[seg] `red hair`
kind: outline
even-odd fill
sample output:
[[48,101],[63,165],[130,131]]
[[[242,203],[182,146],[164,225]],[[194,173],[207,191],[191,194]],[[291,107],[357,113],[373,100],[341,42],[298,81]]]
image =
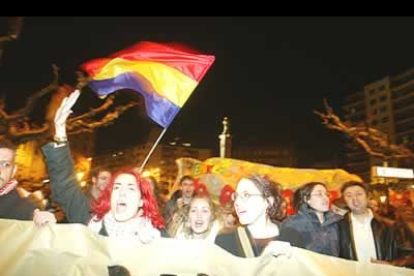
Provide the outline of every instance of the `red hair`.
[[137,181],[138,185],[137,185],[141,193],[141,197],[143,201],[142,211],[142,216],[149,218],[153,226],[157,228],[164,228],[164,222],[162,217],[159,212],[159,208],[151,190],[150,185],[140,174],[136,172],[132,169],[122,169],[115,173],[106,187],[103,191],[99,199],[91,203],[92,213],[97,216],[98,219],[102,219],[104,215],[108,213],[111,209],[111,196],[114,184],[117,177],[122,174],[129,174],[135,177]]

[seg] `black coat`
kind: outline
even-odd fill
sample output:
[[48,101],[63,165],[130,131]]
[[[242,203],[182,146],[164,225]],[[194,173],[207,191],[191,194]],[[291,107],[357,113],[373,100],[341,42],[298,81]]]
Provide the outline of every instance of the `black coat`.
[[91,218],[89,198],[82,191],[76,177],[74,163],[68,145],[66,146],[55,148],[53,144],[49,143],[42,147],[50,179],[51,196],[53,200],[59,203],[65,213],[67,218],[70,223],[79,223],[87,225]]
[[33,219],[33,212],[37,207],[34,202],[30,201],[30,199],[25,198],[21,198],[19,194],[15,188],[7,194],[0,196],[0,218],[3,219],[31,220]]
[[298,214],[288,217],[283,224],[287,227],[297,230],[302,236],[306,245],[306,249],[319,253],[337,257],[339,256],[339,233],[337,224],[342,218],[342,217],[330,211],[324,213],[325,220],[321,224],[314,210],[309,207],[308,204],[303,204],[299,209]]
[[[381,222],[374,218],[373,218],[371,222],[371,228],[373,232],[373,236],[374,240],[377,258],[379,260],[389,261],[398,258],[398,249],[400,246],[400,240],[394,229]],[[339,222],[340,248],[340,257],[351,260],[358,260],[355,247],[354,235],[352,225],[352,221],[349,213]]]
[[[237,230],[237,228],[235,228],[218,234],[215,240],[215,244],[216,244],[235,256],[242,257],[246,257],[243,250]],[[274,241],[275,240],[289,242],[293,246],[305,248],[305,245],[302,238],[301,234],[294,229],[290,228],[281,228],[279,225],[280,232],[279,236],[275,237]],[[254,240],[249,231],[247,227],[245,227],[249,240],[252,245],[253,252],[255,256],[259,256],[264,248],[260,248],[254,245]]]

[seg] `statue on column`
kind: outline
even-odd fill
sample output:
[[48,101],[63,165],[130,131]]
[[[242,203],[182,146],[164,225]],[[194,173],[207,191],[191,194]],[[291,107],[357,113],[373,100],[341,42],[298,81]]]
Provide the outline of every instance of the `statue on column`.
[[227,117],[224,117],[222,122],[223,126],[223,130],[221,134],[219,135],[220,145],[220,157],[223,158],[227,158],[231,157],[231,142],[230,127],[230,123]]

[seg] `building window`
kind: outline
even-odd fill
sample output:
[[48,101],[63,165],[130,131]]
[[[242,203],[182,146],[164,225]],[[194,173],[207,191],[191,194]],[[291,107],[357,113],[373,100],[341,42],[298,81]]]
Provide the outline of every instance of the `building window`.
[[383,106],[380,108],[380,112],[383,113],[387,111],[387,106]]
[[381,123],[385,123],[389,121],[389,118],[388,117],[384,117],[382,118],[381,119]]
[[393,99],[404,97],[410,95],[414,90],[414,89],[413,85],[409,85],[409,86],[402,89],[393,91],[392,96]]
[[372,105],[376,104],[377,100],[376,99],[372,99],[370,102],[370,105]]
[[386,100],[387,98],[387,96],[385,95],[380,97],[380,102],[382,102]]
[[378,109],[373,109],[372,111],[372,115],[376,115],[378,113],[377,110]]
[[394,80],[392,84],[394,86],[399,86],[411,81],[414,79],[414,75],[412,74],[413,73],[409,74],[405,76],[397,78],[397,80]]
[[386,87],[387,86],[383,85],[379,87],[379,91],[384,91]]
[[369,92],[369,96],[370,94],[371,96],[375,93],[375,89],[371,89]]

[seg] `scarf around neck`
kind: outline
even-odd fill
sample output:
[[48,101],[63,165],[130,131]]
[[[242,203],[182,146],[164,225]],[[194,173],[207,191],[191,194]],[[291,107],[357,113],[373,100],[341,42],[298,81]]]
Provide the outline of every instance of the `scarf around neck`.
[[13,179],[11,180],[2,187],[0,189],[0,196],[2,196],[9,193],[11,191],[16,188],[17,184],[18,184],[17,180]]
[[143,243],[147,243],[156,238],[161,236],[159,230],[153,227],[151,222],[148,218],[142,217],[133,218],[127,221],[123,222],[119,222],[114,219],[112,214],[109,211],[101,220],[97,220],[96,215],[92,218],[88,225],[89,229],[98,234],[104,225],[109,237],[118,238],[134,238],[138,239]]

